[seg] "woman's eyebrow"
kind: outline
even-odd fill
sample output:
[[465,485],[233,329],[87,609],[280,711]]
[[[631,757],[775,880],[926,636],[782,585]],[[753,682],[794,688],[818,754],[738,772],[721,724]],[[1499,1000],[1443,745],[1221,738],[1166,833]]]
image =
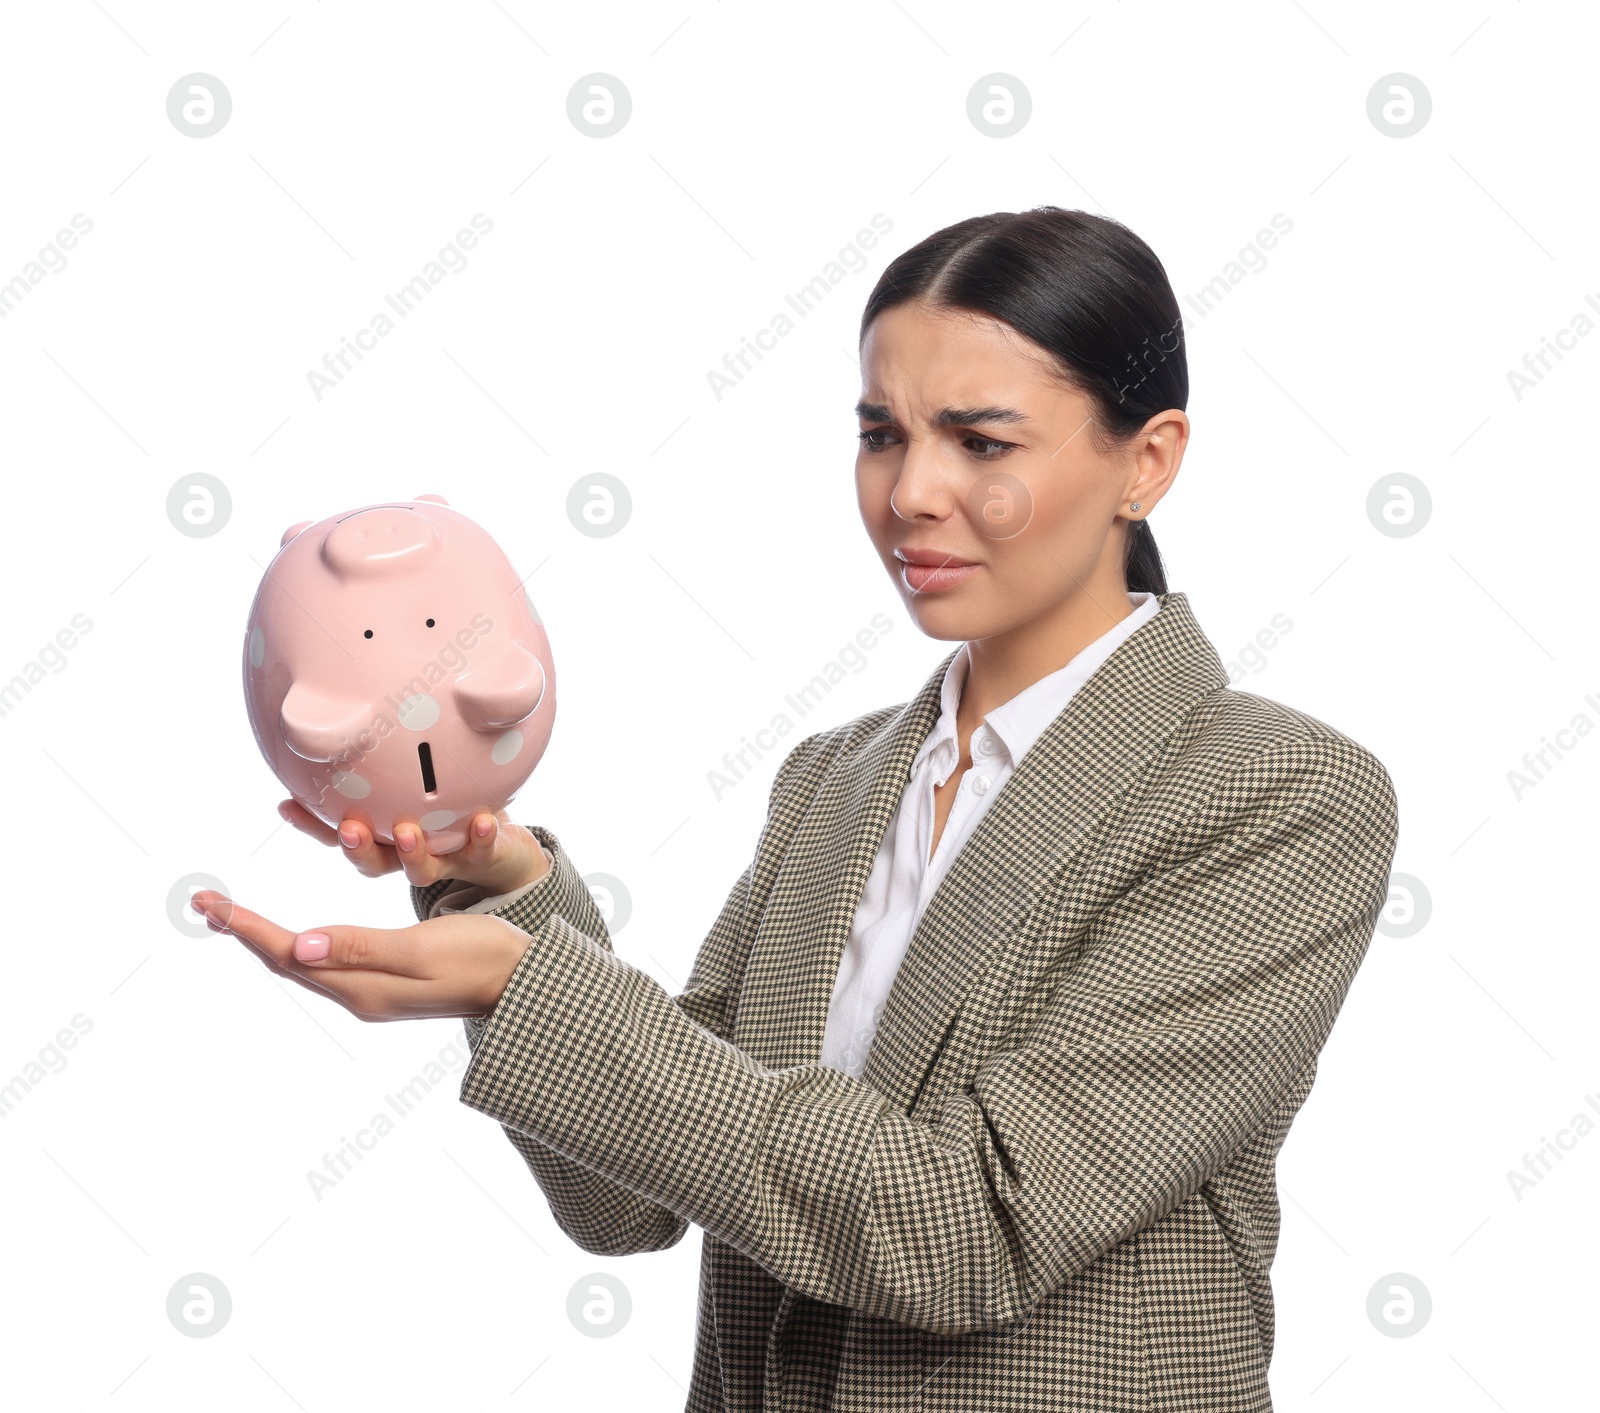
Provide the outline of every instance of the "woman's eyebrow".
[[[985,423],[1019,423],[1029,420],[1025,413],[1015,409],[995,406],[968,408],[943,408],[936,415],[933,422],[940,426],[967,426]],[[896,421],[886,405],[863,402],[857,402],[855,410],[858,419],[876,421]]]

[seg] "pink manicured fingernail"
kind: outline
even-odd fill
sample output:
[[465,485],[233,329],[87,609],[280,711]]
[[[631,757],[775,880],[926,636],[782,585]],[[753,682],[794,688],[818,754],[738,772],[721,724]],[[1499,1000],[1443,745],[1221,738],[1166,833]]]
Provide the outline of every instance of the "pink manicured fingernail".
[[487,837],[492,831],[494,824],[493,819],[480,819],[475,826],[476,833],[481,837]]
[[305,962],[321,960],[328,956],[330,949],[330,938],[325,934],[311,933],[301,935],[296,938],[294,946],[294,954],[297,960]]
[[359,847],[360,837],[358,833],[352,830],[348,831],[344,828],[339,828],[339,837],[342,843],[348,848]]
[[396,829],[395,834],[395,841],[397,846],[401,851],[410,852],[414,850],[416,841],[414,833],[409,829]]

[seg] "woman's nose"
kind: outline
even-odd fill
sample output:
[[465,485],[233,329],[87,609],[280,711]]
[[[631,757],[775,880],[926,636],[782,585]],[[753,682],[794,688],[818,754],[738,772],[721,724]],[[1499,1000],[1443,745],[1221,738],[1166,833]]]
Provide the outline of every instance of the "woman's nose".
[[943,520],[960,500],[961,488],[955,483],[956,469],[937,441],[918,439],[909,443],[900,463],[900,472],[891,495],[891,505],[902,519],[910,520],[919,515],[931,514]]

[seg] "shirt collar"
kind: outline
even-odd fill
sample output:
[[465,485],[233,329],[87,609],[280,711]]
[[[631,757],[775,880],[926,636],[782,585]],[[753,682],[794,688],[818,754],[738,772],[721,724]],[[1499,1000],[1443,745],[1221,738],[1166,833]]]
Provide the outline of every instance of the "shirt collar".
[[[1154,617],[1160,606],[1155,593],[1129,593],[1133,612],[1088,645],[1062,667],[1041,678],[982,718],[1003,746],[1014,767],[1085,682],[1124,640]],[[956,713],[970,666],[969,644],[964,642],[952,659],[942,682],[940,717],[919,748],[911,763],[914,770],[935,751],[944,779],[957,760]]]

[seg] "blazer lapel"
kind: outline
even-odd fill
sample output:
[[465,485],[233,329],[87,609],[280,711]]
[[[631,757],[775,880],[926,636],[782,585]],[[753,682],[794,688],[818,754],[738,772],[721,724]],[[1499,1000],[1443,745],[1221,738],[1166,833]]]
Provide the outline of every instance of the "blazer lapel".
[[[884,1006],[861,1078],[909,1112],[970,987],[1001,952],[1040,894],[1200,697],[1229,684],[1225,668],[1180,593],[1167,593],[1155,618],[1121,643],[1038,738],[1008,780],[928,902]],[[938,718],[942,681],[952,650],[910,702],[828,770],[793,837],[757,931],[736,1020],[734,1041],[771,1068],[818,1062],[837,970],[860,897],[905,786],[913,755]]]
[[836,760],[818,786],[793,837],[772,888],[753,943],[735,1015],[732,1042],[772,1069],[816,1062],[820,1055],[833,987],[854,916],[889,823],[899,805],[915,753],[940,716],[943,674],[959,648],[950,651],[911,701],[887,718],[862,743]]
[[1199,698],[1229,683],[1225,668],[1193,618],[1183,594],[1161,595],[1161,611],[1116,649],[1041,734],[1006,783],[929,901],[885,1004],[862,1077],[908,1113],[967,992],[1027,916],[1037,899]]

